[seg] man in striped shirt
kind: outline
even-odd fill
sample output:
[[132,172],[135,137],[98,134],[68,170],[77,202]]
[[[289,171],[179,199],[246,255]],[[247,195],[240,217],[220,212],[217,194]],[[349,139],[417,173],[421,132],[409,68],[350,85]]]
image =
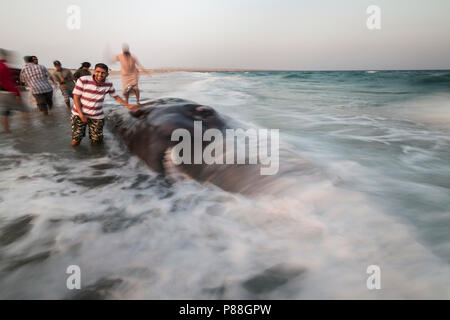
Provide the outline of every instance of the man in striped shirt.
[[108,73],[108,68],[104,63],[99,63],[95,66],[94,75],[87,75],[79,78],[73,91],[74,101],[74,106],[72,109],[71,124],[72,122],[72,139],[71,146],[79,145],[85,134],[86,125],[89,127],[89,134],[92,144],[98,144],[102,142],[103,138],[103,127],[104,123],[103,102],[106,94],[110,94],[114,99],[126,107],[131,110],[136,110],[137,108],[123,101],[116,93],[112,83],[106,80]]

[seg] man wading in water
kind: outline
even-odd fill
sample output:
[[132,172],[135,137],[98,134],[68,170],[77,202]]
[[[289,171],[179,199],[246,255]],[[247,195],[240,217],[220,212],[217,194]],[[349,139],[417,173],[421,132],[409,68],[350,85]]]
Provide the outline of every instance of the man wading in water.
[[136,57],[130,54],[128,45],[124,44],[122,47],[123,53],[116,56],[115,61],[119,61],[121,65],[121,70],[123,89],[123,94],[127,103],[128,103],[129,95],[131,91],[134,91],[136,98],[136,103],[140,105],[140,95],[138,85],[138,67],[143,73],[149,74],[139,63]]
[[98,63],[95,67],[94,76],[88,75],[80,77],[77,81],[73,91],[74,101],[74,105],[72,109],[71,124],[72,122],[72,139],[71,146],[79,145],[85,134],[86,125],[89,127],[89,136],[93,145],[100,144],[103,140],[103,129],[104,123],[103,102],[106,94],[110,94],[114,99],[126,107],[131,110],[137,110],[138,108],[129,104],[121,99],[116,93],[112,83],[106,80],[108,73],[108,67],[102,63]]
[[76,82],[80,77],[88,75],[91,75],[91,73],[89,70],[89,69],[91,65],[89,62],[84,62],[80,65],[82,66],[74,73],[74,78]]
[[59,83],[60,90],[64,98],[65,103],[68,109],[72,108],[71,107],[70,102],[70,98],[74,99],[72,93],[75,86],[74,78],[70,70],[62,67],[60,61],[56,60],[54,63],[55,70],[52,75],[55,81],[58,81]]

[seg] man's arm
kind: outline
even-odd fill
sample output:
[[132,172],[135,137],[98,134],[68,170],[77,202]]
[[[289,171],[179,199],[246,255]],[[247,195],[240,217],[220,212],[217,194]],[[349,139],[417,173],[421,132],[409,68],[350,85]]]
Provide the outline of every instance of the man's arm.
[[81,103],[81,95],[74,94],[73,97],[74,103],[78,114],[80,118],[83,122],[87,122],[87,120],[84,116],[82,112]]
[[55,79],[59,81],[60,84],[63,84],[64,83],[64,79],[57,73],[55,71],[52,75],[53,79],[55,80]]
[[134,57],[136,65],[140,71],[146,74],[149,74],[149,72],[145,70],[145,69],[139,62],[136,57]]
[[83,122],[87,122],[87,120],[84,116],[82,112],[81,98],[81,94],[82,96],[84,90],[84,86],[81,80],[82,79],[78,79],[75,87],[72,93],[73,93],[73,98],[75,106],[75,107],[80,118]]
[[123,105],[127,108],[131,110],[137,110],[140,109],[135,106],[129,104],[122,100],[119,95],[117,95],[115,90],[113,86],[111,86],[108,92],[111,97],[115,99],[115,100]]
[[131,110],[138,110],[139,108],[135,106],[128,104],[117,95],[117,96],[114,97],[115,100],[123,105],[127,108]]
[[57,84],[53,77],[50,73],[46,67],[42,66],[40,67],[43,68],[45,73],[46,74],[48,79],[53,83],[56,88]]
[[27,82],[26,84],[26,79],[23,69],[22,69],[19,76],[20,82],[23,83],[28,86]]
[[75,79],[73,74],[69,69],[69,78],[68,76],[69,80],[69,81],[74,82],[75,82]]

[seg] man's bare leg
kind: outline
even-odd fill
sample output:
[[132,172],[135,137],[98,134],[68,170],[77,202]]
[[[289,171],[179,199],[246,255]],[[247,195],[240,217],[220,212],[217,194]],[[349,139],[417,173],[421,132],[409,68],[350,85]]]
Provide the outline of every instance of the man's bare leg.
[[129,93],[127,92],[125,93],[124,91],[124,95],[125,101],[128,105]]
[[[137,87],[133,87],[133,90],[136,96],[136,102],[139,106],[140,102],[139,100],[140,98],[140,93],[138,88]],[[128,101],[127,102],[128,104]]]

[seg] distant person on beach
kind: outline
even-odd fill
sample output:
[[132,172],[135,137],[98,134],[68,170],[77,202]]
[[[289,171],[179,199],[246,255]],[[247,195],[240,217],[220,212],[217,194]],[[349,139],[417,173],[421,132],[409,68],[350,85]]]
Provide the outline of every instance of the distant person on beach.
[[26,55],[25,59],[26,65],[20,73],[20,81],[23,82],[30,88],[31,92],[35,99],[39,109],[44,115],[48,115],[49,110],[53,108],[53,88],[49,82],[49,78],[52,82],[53,80],[50,73],[44,66],[34,63],[32,57]]
[[55,81],[59,82],[59,86],[65,102],[66,106],[70,109],[71,105],[70,104],[70,98],[74,99],[72,92],[74,90],[75,86],[74,78],[71,71],[67,68],[63,68],[60,61],[56,60],[53,64],[54,64],[55,70],[52,75]]
[[8,53],[5,49],[0,49],[0,114],[3,132],[8,133],[9,131],[9,116],[12,110],[16,110],[24,112],[28,111],[24,104],[23,104],[20,92],[15,85],[12,72],[10,68],[6,65],[8,57]]
[[147,74],[148,74],[138,61],[137,58],[130,53],[128,44],[124,44],[122,47],[123,53],[115,56],[115,61],[119,61],[121,65],[121,72],[123,88],[123,94],[127,103],[128,103],[129,95],[132,90],[135,94],[137,104],[140,104],[140,94],[138,86],[138,69]]
[[97,63],[95,67],[93,76],[89,75],[83,76],[78,79],[73,93],[75,106],[72,109],[71,123],[72,125],[72,140],[71,145],[75,146],[80,144],[82,139],[85,135],[86,126],[89,126],[89,136],[93,145],[100,144],[103,140],[103,129],[104,123],[103,102],[107,93],[124,106],[131,110],[136,110],[137,108],[122,100],[116,93],[112,83],[106,80],[108,73],[108,66],[102,63]]
[[89,70],[89,69],[91,65],[89,62],[84,62],[80,65],[82,66],[74,73],[74,78],[76,82],[80,77],[88,75],[91,75],[91,73]]

